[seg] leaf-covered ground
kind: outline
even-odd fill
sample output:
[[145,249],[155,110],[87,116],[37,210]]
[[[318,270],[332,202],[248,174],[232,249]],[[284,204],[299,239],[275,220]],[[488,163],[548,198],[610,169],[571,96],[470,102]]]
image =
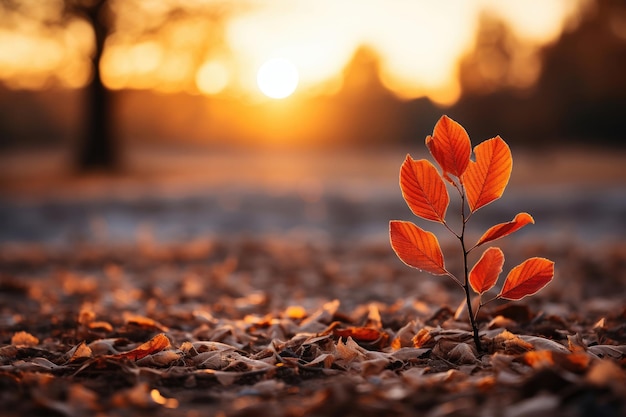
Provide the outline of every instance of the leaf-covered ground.
[[[50,159],[0,155],[0,414],[8,416],[258,416],[541,416],[626,416],[626,246],[623,241],[626,211],[623,154],[534,153],[517,158],[507,196],[473,216],[471,234],[477,238],[494,223],[509,221],[519,210],[531,213],[537,222],[499,244],[506,255],[505,271],[530,256],[543,256],[556,261],[556,277],[542,292],[514,303],[493,303],[482,309],[478,319],[486,352],[476,353],[461,304],[463,294],[451,280],[421,273],[402,264],[393,253],[387,238],[389,219],[414,220],[398,189],[398,169],[406,152],[306,155],[193,153],[189,155],[137,153],[127,155],[138,171],[113,178],[67,178],[54,173]],[[448,270],[459,273],[458,248],[442,240]],[[428,228],[440,236],[443,229]]]
[[455,311],[461,300],[458,289],[442,279],[420,274],[401,265],[387,245],[320,245],[267,238],[222,240],[200,240],[186,244],[130,246],[104,249],[82,245],[65,251],[33,247],[7,248],[0,256],[0,398],[4,415],[103,415],[340,416],[426,415],[431,416],[617,416],[626,414],[626,312],[624,295],[626,248],[614,245],[589,253],[568,246],[557,250],[539,245],[506,248],[521,255],[539,251],[563,266],[554,282],[540,294],[521,302],[488,306],[479,315],[482,339],[489,352],[476,353],[463,311]]

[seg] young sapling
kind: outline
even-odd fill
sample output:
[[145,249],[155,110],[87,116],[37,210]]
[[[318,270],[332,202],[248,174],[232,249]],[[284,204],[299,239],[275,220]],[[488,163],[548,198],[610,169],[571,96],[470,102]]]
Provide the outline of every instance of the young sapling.
[[[467,309],[477,351],[483,352],[476,320],[479,308],[496,299],[518,300],[542,290],[554,277],[554,262],[540,257],[530,258],[510,270],[499,293],[495,297],[483,302],[482,295],[495,286],[504,264],[504,254],[499,247],[488,247],[470,271],[467,256],[480,246],[508,235],[535,221],[526,212],[518,213],[512,221],[495,225],[488,229],[471,247],[466,240],[466,224],[477,210],[501,197],[508,183],[512,169],[512,155],[509,147],[499,135],[476,146],[473,151],[473,161],[469,135],[461,125],[445,115],[439,119],[432,134],[426,137],[426,145],[441,170],[441,174],[432,163],[425,159],[415,160],[408,154],[400,169],[400,186],[403,197],[413,214],[423,219],[440,223],[459,240],[463,258],[463,276],[461,280],[446,269],[443,254],[436,236],[411,222],[395,220],[390,221],[390,239],[393,250],[405,264],[432,274],[448,276],[464,290]],[[461,220],[460,231],[455,231],[446,220],[446,214],[450,199],[444,180],[449,182],[457,191],[461,202],[460,216]],[[470,288],[479,296],[476,312],[473,311]]]

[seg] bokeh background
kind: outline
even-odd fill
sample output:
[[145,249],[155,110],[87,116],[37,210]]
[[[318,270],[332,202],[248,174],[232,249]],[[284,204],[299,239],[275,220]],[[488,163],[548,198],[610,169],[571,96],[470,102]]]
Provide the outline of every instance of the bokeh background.
[[[186,242],[205,238],[268,235],[324,241],[386,240],[389,218],[412,218],[401,198],[397,182],[398,169],[408,151],[416,158],[428,156],[423,141],[443,113],[466,127],[474,144],[499,134],[513,147],[514,174],[504,199],[475,215],[476,230],[512,218],[517,211],[529,211],[538,223],[520,233],[520,238],[594,245],[622,240],[626,233],[626,129],[626,3],[619,0],[342,1],[96,0],[0,0],[0,243],[4,245],[34,244],[69,247],[76,244],[112,245],[141,242]],[[258,69],[271,58],[286,58],[297,70],[299,80],[294,93],[280,100],[262,94],[257,82]]]

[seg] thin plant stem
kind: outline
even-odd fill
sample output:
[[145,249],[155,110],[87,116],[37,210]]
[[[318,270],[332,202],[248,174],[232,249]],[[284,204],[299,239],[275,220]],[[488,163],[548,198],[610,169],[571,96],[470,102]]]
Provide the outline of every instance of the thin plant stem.
[[462,228],[459,238],[463,253],[464,271],[464,283],[463,288],[465,292],[468,314],[473,332],[473,336],[476,348],[479,353],[483,351],[479,336],[478,328],[472,309],[470,293],[468,258],[469,251],[466,251],[464,239],[466,221],[465,212],[465,193],[461,192],[462,202],[461,206]]

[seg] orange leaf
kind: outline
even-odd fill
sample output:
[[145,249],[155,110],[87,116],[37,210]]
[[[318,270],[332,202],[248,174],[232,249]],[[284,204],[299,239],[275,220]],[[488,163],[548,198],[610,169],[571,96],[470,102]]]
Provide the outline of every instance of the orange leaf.
[[492,247],[487,249],[469,273],[469,282],[472,288],[476,293],[481,294],[489,290],[495,285],[504,263],[504,256],[502,251],[496,247]]
[[534,223],[534,219],[527,213],[523,212],[517,214],[511,222],[503,223],[498,224],[488,229],[478,241],[475,246],[478,246],[487,242],[495,240],[513,233],[530,223]]
[[436,237],[433,233],[425,231],[414,224],[410,222],[400,221],[390,221],[390,239],[393,250],[402,261],[409,266],[428,272],[434,275],[443,275],[447,273],[444,264],[443,255],[438,241]]
[[428,161],[424,159],[420,160],[414,160],[408,154],[400,170],[400,185],[403,196],[409,207],[414,214],[424,219],[443,223],[449,202],[449,196],[444,183],[436,168]]
[[419,348],[425,347],[427,344],[433,340],[433,336],[431,335],[430,331],[425,328],[421,328],[415,335],[412,339],[412,340],[414,347]]
[[372,342],[376,341],[382,337],[387,334],[380,330],[368,327],[350,327],[346,329],[333,329],[333,335],[346,338],[351,336],[354,340],[368,342]]
[[534,294],[543,288],[553,279],[554,273],[554,262],[544,258],[535,257],[527,260],[512,269],[508,275],[498,297],[510,300],[519,300],[526,296]]
[[471,146],[470,138],[466,131],[459,123],[444,115],[439,120],[434,128],[433,135],[426,138],[426,145],[429,149],[432,155],[442,169],[445,178],[452,183],[447,174],[451,174],[460,178],[463,174],[468,166],[470,160]]
[[485,141],[475,147],[474,152],[476,161],[471,161],[463,177],[470,210],[473,212],[501,197],[508,182],[511,174],[512,166],[512,158],[510,149],[504,140],[498,136]]
[[157,335],[147,342],[130,351],[126,352],[114,356],[129,358],[133,360],[138,360],[147,356],[153,354],[162,350],[170,346],[170,342],[168,338],[162,333]]

